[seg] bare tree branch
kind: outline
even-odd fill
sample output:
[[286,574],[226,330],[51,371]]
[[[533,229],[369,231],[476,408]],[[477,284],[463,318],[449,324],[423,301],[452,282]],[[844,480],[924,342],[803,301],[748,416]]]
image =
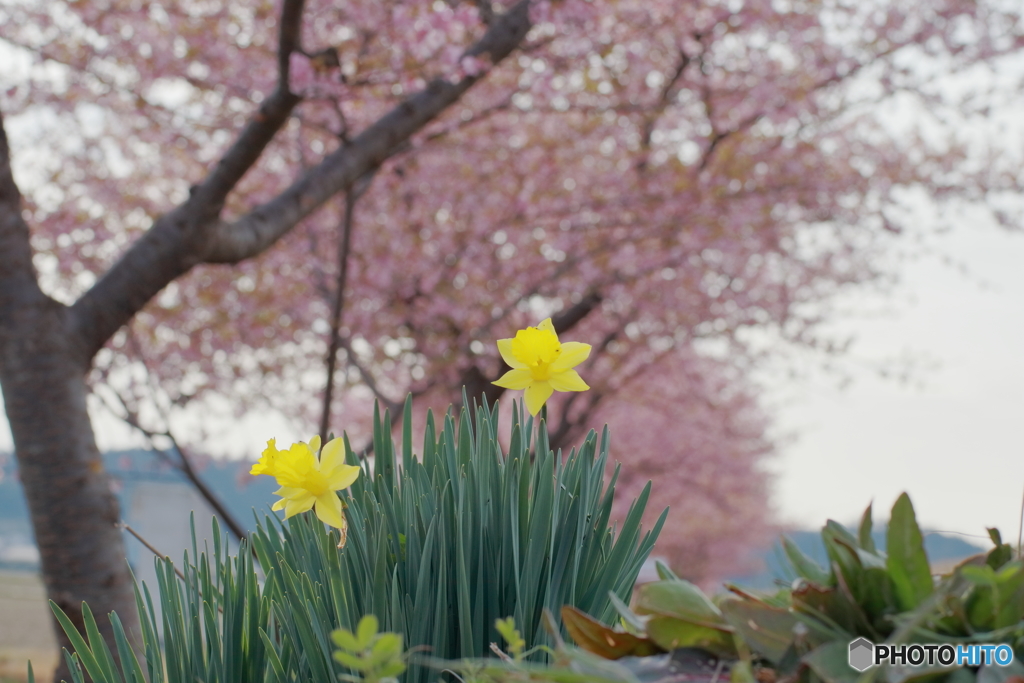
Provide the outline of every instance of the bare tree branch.
[[209,237],[210,227],[216,224],[227,196],[246,172],[254,165],[266,147],[286,122],[301,98],[289,91],[288,82],[290,55],[299,49],[303,0],[285,0],[281,13],[278,55],[279,80],[275,91],[266,99],[216,166],[202,183],[193,187],[189,198],[181,205],[159,219],[100,280],[71,307],[71,336],[79,338],[79,361],[85,369],[98,349],[161,289],[200,261],[198,254]]
[[[262,252],[332,196],[350,186],[359,178],[378,167],[414,134],[460,98],[481,76],[467,75],[455,83],[442,79],[435,79],[422,91],[407,99],[352,140],[351,144],[337,150],[304,174],[279,196],[254,210],[234,224],[221,224],[204,257],[208,263],[234,263],[251,257]],[[531,26],[528,11],[530,0],[521,0],[495,22],[477,44],[465,52],[466,57],[487,55],[493,64],[500,62],[522,41]]]
[[248,123],[236,141],[205,180],[193,190],[191,199],[186,205],[194,201],[198,209],[214,220],[220,215],[225,199],[241,178],[256,162],[265,148],[288,119],[293,109],[302,99],[289,90],[289,64],[292,53],[301,51],[300,41],[301,19],[304,0],[286,0],[282,9],[280,22],[278,56],[278,83],[276,89],[263,103],[257,113]]
[[[317,166],[307,171],[278,197],[259,207],[235,223],[220,223],[219,216],[225,197],[288,118],[299,98],[287,90],[287,57],[298,45],[297,26],[290,20],[301,12],[301,2],[292,0],[283,7],[279,57],[280,79],[276,92],[267,99],[214,171],[197,187],[186,202],[160,218],[97,283],[72,306],[72,336],[79,341],[79,363],[86,369],[97,350],[163,287],[199,263],[235,263],[261,253],[332,196],[352,186],[360,178],[378,167],[413,135],[463,95],[482,75],[466,76],[455,83],[438,79],[394,109],[353,140],[352,144],[329,155]],[[531,0],[521,0],[491,25],[483,37],[464,54],[468,57],[486,55],[496,65],[521,43],[531,27],[528,10]]]
[[654,129],[659,119],[672,103],[672,96],[678,83],[691,62],[691,58],[681,46],[679,52],[679,59],[675,70],[673,74],[664,85],[657,102],[651,109],[642,126],[643,131],[641,145],[649,150]]
[[392,400],[381,391],[372,374],[357,360],[349,340],[339,337],[339,346],[346,351],[347,364],[355,368],[366,386],[371,390],[377,400],[383,405],[384,409],[396,414],[402,405],[399,401]]
[[480,16],[482,22],[488,26],[492,24],[496,16],[494,7],[491,0],[472,0],[472,4],[477,5]]
[[[151,449],[162,460],[185,476],[204,500],[208,503],[218,517],[239,540],[247,539],[247,533],[232,513],[228,510],[215,492],[208,487],[193,467],[190,456],[181,446],[168,425],[163,431],[149,429],[143,425],[137,410],[130,406],[128,400],[108,383],[108,386],[120,405],[122,414],[112,408],[102,395],[96,394],[107,407],[109,411],[140,432],[149,441]],[[156,446],[155,437],[163,437],[169,440],[177,454],[178,458],[173,458],[165,451]],[[162,418],[167,425],[167,418],[165,414]]]
[[326,359],[326,384],[323,400],[319,434],[323,443],[327,442],[331,412],[337,356],[341,341],[339,333],[343,309],[345,284],[346,284],[355,203],[369,186],[371,180],[369,177],[360,188],[351,188],[345,193],[342,232],[338,250],[338,272],[332,310],[329,347]]

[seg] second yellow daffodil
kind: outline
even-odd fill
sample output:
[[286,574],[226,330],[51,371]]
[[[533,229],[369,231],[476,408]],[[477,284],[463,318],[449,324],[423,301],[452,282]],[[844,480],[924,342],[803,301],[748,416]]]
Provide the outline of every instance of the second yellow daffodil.
[[549,317],[537,326],[519,330],[514,338],[497,340],[497,347],[503,359],[512,368],[493,384],[513,390],[525,390],[524,396],[527,409],[533,416],[538,413],[554,391],[584,391],[590,388],[573,368],[587,359],[591,351],[591,345],[578,342],[560,342]]
[[274,439],[270,440],[260,459],[251,469],[251,475],[265,474],[273,476],[281,487],[274,493],[282,498],[273,505],[272,510],[284,509],[286,518],[313,509],[318,518],[325,523],[341,530],[343,540],[347,526],[342,507],[342,502],[336,492],[350,486],[359,477],[360,467],[345,464],[345,449],[343,439],[332,439],[320,450],[320,436],[314,436],[309,443],[297,442],[285,451],[278,450]]

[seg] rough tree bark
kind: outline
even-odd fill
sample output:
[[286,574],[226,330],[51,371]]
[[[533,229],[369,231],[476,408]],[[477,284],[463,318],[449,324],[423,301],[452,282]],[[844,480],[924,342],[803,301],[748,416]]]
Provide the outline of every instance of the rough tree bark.
[[[85,601],[105,612],[116,611],[134,626],[135,603],[120,528],[118,506],[96,445],[86,408],[86,367],[74,359],[82,356],[75,339],[67,334],[69,309],[46,296],[38,286],[28,246],[29,229],[17,208],[20,200],[11,175],[6,136],[0,128],[0,383],[43,566],[43,577],[48,596],[83,630],[81,603]],[[101,618],[105,638],[113,637],[109,622]]]
[[[138,619],[118,522],[120,513],[100,457],[86,408],[86,375],[98,350],[160,290],[199,263],[236,263],[264,252],[305,217],[384,162],[412,136],[462,96],[482,75],[467,76],[455,82],[437,80],[414,94],[341,149],[301,175],[286,191],[231,224],[219,219],[226,197],[286,122],[300,100],[288,87],[289,56],[298,49],[303,0],[284,0],[281,12],[278,54],[279,83],[208,176],[197,183],[188,199],[156,222],[91,289],[69,307],[52,300],[39,287],[29,242],[30,228],[21,214],[21,197],[11,172],[9,148],[0,117],[0,381],[39,551],[47,594],[80,626],[83,600],[96,614],[115,653],[105,614],[116,610],[129,633],[138,633]],[[497,65],[522,42],[530,28],[529,0],[522,0],[502,15],[494,16],[481,40],[466,52],[468,56],[486,56]],[[70,648],[70,643],[57,627],[59,645]],[[62,664],[56,678],[70,677]]]

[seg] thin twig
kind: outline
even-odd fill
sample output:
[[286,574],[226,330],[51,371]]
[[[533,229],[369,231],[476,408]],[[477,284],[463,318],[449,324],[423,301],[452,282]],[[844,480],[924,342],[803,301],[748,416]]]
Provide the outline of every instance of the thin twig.
[[331,324],[329,349],[325,360],[326,366],[326,381],[319,432],[322,442],[326,443],[328,435],[338,350],[341,342],[340,335],[340,327],[343,310],[344,292],[347,275],[351,235],[353,226],[354,207],[357,197],[351,189],[344,194],[344,213],[341,238],[338,250],[338,274],[334,296]]
[[1018,539],[1018,557],[1024,556],[1024,495],[1022,495],[1021,514]]
[[[120,523],[121,528],[129,533],[133,536],[158,558],[171,561],[169,556],[162,553],[158,550],[122,519]],[[187,581],[185,575],[172,563],[172,567],[177,576],[183,581]]]
[[[157,557],[170,562],[172,569],[181,581],[187,584],[188,582],[183,572],[176,567],[170,557],[161,553],[152,545],[129,525],[122,520],[120,523],[121,528],[127,531],[132,535]],[[219,604],[216,606],[219,613],[223,613],[223,606]],[[200,590],[200,598],[202,594]]]
[[398,410],[401,405],[398,401],[393,400],[389,398],[382,392],[377,384],[375,379],[368,369],[363,366],[356,358],[355,354],[348,339],[340,339],[339,342],[342,348],[346,350],[348,365],[355,368],[364,382],[374,395],[376,399],[382,403],[385,409],[397,414]]
[[509,655],[502,651],[500,647],[494,642],[490,642],[490,650],[494,653],[503,661],[510,663],[514,663],[514,661]]
[[[121,405],[125,415],[118,415],[125,422],[136,429],[146,437],[154,453],[173,466],[183,474],[239,541],[247,538],[247,532],[224,505],[215,492],[207,486],[194,469],[190,459],[169,428],[163,431],[151,430],[143,426],[137,412],[129,407],[124,397],[116,390],[111,387],[111,390]],[[167,438],[179,456],[175,459],[171,458],[166,451],[157,447],[154,440],[158,436]],[[106,400],[101,396],[101,400],[111,409]],[[113,409],[111,413],[118,414]]]

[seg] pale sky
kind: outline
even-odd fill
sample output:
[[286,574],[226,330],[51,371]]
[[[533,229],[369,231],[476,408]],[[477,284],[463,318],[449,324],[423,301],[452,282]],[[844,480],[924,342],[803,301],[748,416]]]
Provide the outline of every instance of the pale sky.
[[932,258],[902,268],[903,283],[889,296],[860,293],[849,298],[850,306],[877,313],[846,317],[836,328],[856,334],[851,366],[860,358],[880,359],[911,355],[927,367],[916,374],[917,382],[906,384],[861,370],[847,389],[838,389],[835,379],[821,372],[814,380],[779,385],[774,395],[781,402],[780,429],[798,433],[796,441],[785,446],[773,467],[778,474],[775,503],[784,520],[804,526],[819,526],[829,517],[845,523],[856,519],[873,499],[875,521],[885,520],[899,492],[909,492],[922,527],[985,536],[985,526],[998,526],[1006,539],[1017,543],[1024,492],[1024,251],[1024,234],[966,225],[934,242],[946,253],[960,259],[969,271],[966,276]]

